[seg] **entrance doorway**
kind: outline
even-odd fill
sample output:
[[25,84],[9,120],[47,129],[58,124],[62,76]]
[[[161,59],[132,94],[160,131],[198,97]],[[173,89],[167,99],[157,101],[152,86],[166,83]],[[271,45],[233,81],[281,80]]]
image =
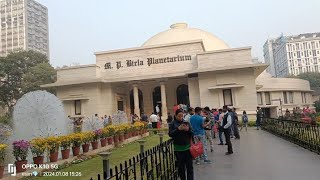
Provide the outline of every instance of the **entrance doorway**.
[[188,106],[188,107],[190,106],[189,93],[188,89],[188,85],[182,84],[183,85],[179,85],[177,88],[176,93],[177,100],[177,104],[184,104]]
[[161,109],[162,109],[161,106],[162,108],[161,104],[162,106],[161,101],[161,90],[160,86],[156,86],[158,87],[155,87],[152,94],[153,96],[153,112],[156,112],[156,106],[159,105],[160,110],[160,114],[162,112]]
[[[143,94],[141,90],[139,88],[138,91],[139,101],[140,115],[137,116],[141,116],[141,113],[144,112],[143,98]],[[130,108],[131,114],[134,114],[134,103],[133,90],[131,90],[130,93]]]

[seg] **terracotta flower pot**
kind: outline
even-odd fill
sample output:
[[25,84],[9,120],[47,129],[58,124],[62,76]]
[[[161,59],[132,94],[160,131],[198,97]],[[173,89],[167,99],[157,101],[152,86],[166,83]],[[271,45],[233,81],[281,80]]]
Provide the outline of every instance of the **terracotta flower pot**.
[[113,140],[114,138],[114,143],[119,143],[119,135],[118,135],[114,136]]
[[91,141],[92,148],[93,150],[98,149],[98,145],[99,145],[98,141],[93,141],[92,143]]
[[36,156],[38,157],[33,157],[34,164],[35,164],[39,165],[44,163],[44,156]]
[[113,138],[112,137],[108,137],[107,139],[108,145],[111,145],[113,142]]
[[105,147],[107,144],[107,139],[105,138],[101,139],[100,140],[101,147]]
[[52,153],[51,152],[49,157],[50,161],[51,162],[57,162],[58,160],[58,150],[57,152]]
[[65,150],[61,150],[62,158],[63,159],[68,159],[70,155],[70,149],[63,149]]
[[124,134],[120,134],[119,137],[119,141],[122,142],[124,141]]
[[4,166],[0,166],[0,180],[3,176],[4,170]]
[[82,147],[83,153],[85,153],[89,151],[90,144],[83,144]]
[[132,136],[132,132],[129,132],[128,135],[130,139]]
[[78,147],[72,147],[73,156],[76,156],[80,154],[80,146],[76,146]]
[[124,139],[128,139],[129,135],[130,134],[126,133],[124,135]]
[[27,164],[27,160],[23,160],[25,161],[15,161],[16,168],[16,172],[18,173],[27,171],[25,170],[27,169],[23,169],[22,166]]

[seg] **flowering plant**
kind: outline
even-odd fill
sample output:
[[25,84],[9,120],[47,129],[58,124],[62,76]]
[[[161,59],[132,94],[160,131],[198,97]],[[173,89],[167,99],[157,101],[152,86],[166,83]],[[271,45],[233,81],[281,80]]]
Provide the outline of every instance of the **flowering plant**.
[[94,135],[93,139],[96,141],[100,138],[102,138],[103,134],[103,133],[102,129],[99,129],[94,131]]
[[110,136],[110,133],[108,128],[102,128],[102,133],[101,138],[105,138]]
[[71,141],[73,145],[73,147],[79,147],[83,142],[83,134],[81,133],[75,133],[70,135]]
[[68,149],[70,148],[72,141],[72,139],[70,135],[67,135],[63,136],[59,136],[60,146],[61,146],[63,150]]
[[31,147],[31,151],[34,157],[42,156],[44,153],[47,147],[47,140],[44,138],[34,138],[36,139],[32,139],[30,142]]
[[140,130],[144,129],[144,125],[145,126],[142,122],[136,122],[135,121],[134,126],[136,130]]
[[0,144],[0,166],[3,166],[4,164],[5,157],[6,155],[6,151],[7,145],[5,144]]
[[109,132],[109,136],[113,136],[115,133],[115,126],[114,125],[111,125],[106,127],[107,128]]
[[83,143],[87,144],[93,140],[95,135],[94,132],[82,132],[83,136]]
[[60,143],[59,139],[58,137],[50,136],[52,137],[48,137],[47,140],[47,144],[48,144],[47,148],[50,153],[54,153],[58,151]]
[[16,160],[18,161],[22,161],[26,160],[28,152],[30,145],[29,141],[22,140],[18,140],[13,142],[13,155],[14,155]]

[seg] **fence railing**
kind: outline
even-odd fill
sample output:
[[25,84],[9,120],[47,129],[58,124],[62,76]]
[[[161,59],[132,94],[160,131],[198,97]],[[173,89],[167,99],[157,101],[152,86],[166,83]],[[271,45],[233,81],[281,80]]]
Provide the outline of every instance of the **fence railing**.
[[313,123],[309,123],[297,121],[287,120],[274,119],[270,118],[265,118],[262,122],[262,128],[267,131],[285,139],[296,144],[316,153],[320,154],[320,126],[317,124]]
[[[178,175],[175,163],[173,144],[171,140],[169,140],[158,145],[124,162],[119,164],[119,165],[109,169],[109,173],[105,171],[103,174],[98,174],[97,177],[98,180],[158,180],[178,180]],[[91,180],[95,180],[92,177]]]

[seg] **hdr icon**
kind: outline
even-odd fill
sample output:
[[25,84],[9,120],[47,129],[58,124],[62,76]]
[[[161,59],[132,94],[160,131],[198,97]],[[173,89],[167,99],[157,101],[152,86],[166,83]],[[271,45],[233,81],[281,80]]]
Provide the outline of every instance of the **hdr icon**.
[[15,164],[8,164],[8,173],[12,175],[10,176],[16,176],[16,168]]

